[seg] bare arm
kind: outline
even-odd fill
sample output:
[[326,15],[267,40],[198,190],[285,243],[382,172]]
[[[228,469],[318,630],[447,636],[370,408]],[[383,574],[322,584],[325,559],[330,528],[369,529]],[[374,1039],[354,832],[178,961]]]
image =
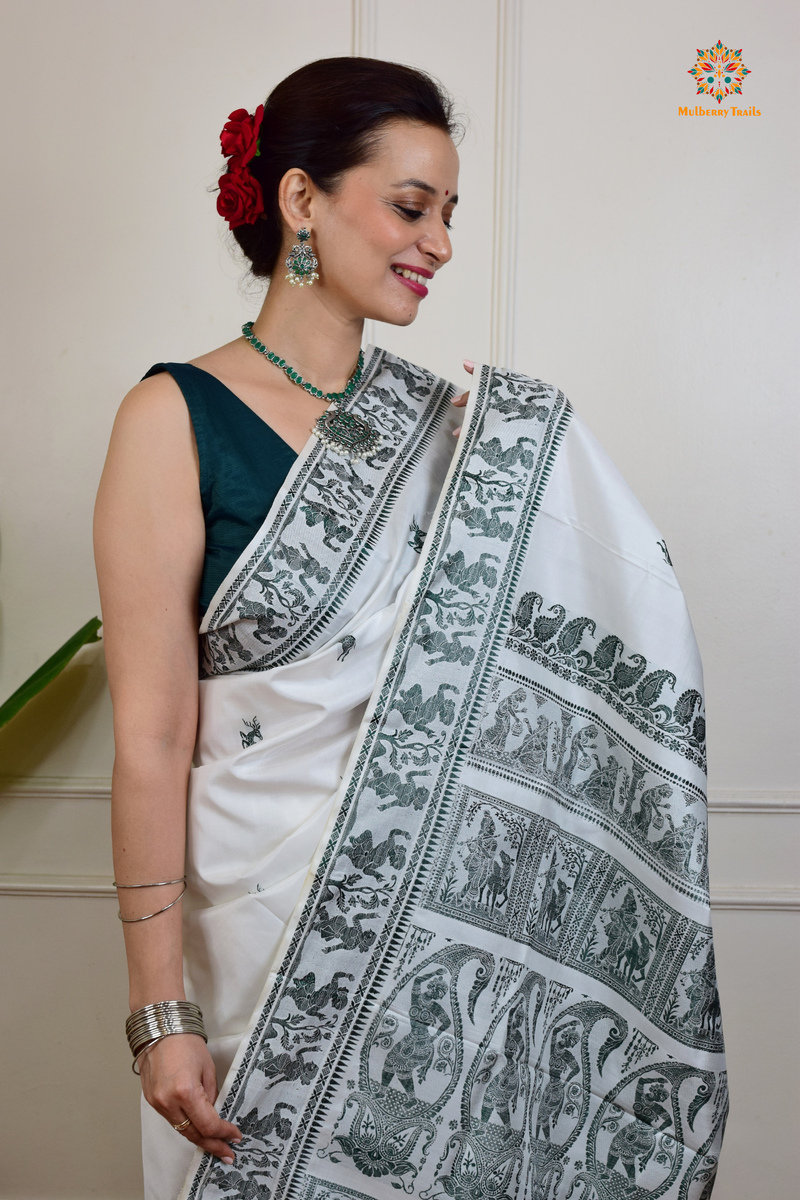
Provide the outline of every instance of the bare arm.
[[[138,384],[124,400],[114,426],[95,513],[95,550],[104,624],[104,642],[113,705],[116,754],[112,791],[112,827],[116,880],[123,884],[153,883],[184,875],[187,784],[195,741],[198,711],[197,596],[204,555],[205,530],[199,492],[197,454],[188,411],[176,383],[164,374]],[[227,1141],[239,1133],[213,1111],[216,1088],[213,1063],[201,1038],[178,1034],[159,1043],[140,1060],[145,1098],[174,1125],[191,1116],[187,1137],[218,1156],[231,1156]],[[155,1001],[184,998],[180,903],[151,920],[124,925],[132,1010]],[[120,891],[120,907],[124,917],[138,917],[163,907],[179,896],[181,885]]]

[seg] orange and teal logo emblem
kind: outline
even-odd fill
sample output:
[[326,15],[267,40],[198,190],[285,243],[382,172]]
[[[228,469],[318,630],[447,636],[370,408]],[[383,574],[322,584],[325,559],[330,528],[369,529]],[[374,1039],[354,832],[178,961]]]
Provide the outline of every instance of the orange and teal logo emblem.
[[697,94],[713,96],[720,105],[724,97],[733,94],[741,94],[744,77],[751,73],[743,64],[741,49],[735,50],[729,48],[718,41],[716,45],[706,50],[697,49],[697,63],[687,72],[694,77],[697,83]]

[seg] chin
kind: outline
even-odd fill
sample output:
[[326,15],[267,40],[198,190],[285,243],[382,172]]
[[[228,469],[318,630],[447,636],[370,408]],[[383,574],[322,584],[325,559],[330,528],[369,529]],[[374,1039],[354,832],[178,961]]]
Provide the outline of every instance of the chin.
[[400,309],[395,306],[385,305],[376,305],[363,313],[364,320],[371,319],[386,324],[404,327],[413,323],[417,318],[419,311],[419,304],[413,304]]

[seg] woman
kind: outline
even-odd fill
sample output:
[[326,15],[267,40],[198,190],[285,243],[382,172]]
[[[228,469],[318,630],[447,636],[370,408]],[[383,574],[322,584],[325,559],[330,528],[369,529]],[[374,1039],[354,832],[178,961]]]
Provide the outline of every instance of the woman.
[[[689,968],[710,955],[703,839],[670,871],[625,822],[646,783],[668,779],[677,810],[703,805],[700,670],[680,591],[651,524],[555,387],[484,366],[456,444],[455,387],[378,349],[359,354],[364,319],[408,325],[452,252],[448,226],[458,197],[451,102],[423,73],[377,60],[335,59],[313,63],[284,80],[254,115],[237,109],[223,128],[219,210],[269,290],[258,318],[238,339],[188,364],[159,364],[122,402],[97,503],[96,539],[116,737],[113,822],[116,874],[130,970],[129,1042],[141,1074],[147,1196],[389,1196],[412,1185],[424,1195],[489,1196],[501,1176],[522,1196],[540,1194],[543,1179],[603,1181],[609,1112],[634,1102],[642,1045],[649,1075],[668,1078],[681,1143],[657,1181],[661,1196],[713,1172],[725,1109],[720,1029],[691,1021]],[[531,1073],[555,1021],[572,1020],[582,1041],[582,1073],[568,1128],[540,1137],[532,1087],[508,1129],[483,1097],[504,1069],[503,1032],[513,1009]],[[413,1092],[391,1067],[419,1021],[419,979],[436,976],[440,1028],[453,1029]],[[464,908],[464,852],[482,819],[494,821],[505,882],[503,903]],[[582,799],[562,767],[591,715],[602,761],[615,764],[616,791],[603,815]],[[637,926],[656,946],[638,973],[604,953],[605,929],[623,883],[637,892]],[[547,754],[508,769],[526,725],[509,726],[503,765],[483,751],[510,698],[547,721]],[[536,940],[535,890],[546,856],[567,892],[558,939]],[[644,661],[640,679],[620,684]]]

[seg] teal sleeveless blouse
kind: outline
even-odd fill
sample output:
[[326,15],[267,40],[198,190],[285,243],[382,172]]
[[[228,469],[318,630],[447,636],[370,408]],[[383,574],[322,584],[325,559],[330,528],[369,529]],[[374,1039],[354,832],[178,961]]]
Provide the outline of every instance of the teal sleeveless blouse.
[[173,377],[183,393],[193,426],[199,455],[200,491],[205,524],[206,542],[199,598],[201,613],[205,612],[218,588],[238,558],[259,530],[278,492],[297,458],[295,451],[256,413],[213,375],[191,364],[177,363],[158,363],[144,375],[144,379],[166,371]]

